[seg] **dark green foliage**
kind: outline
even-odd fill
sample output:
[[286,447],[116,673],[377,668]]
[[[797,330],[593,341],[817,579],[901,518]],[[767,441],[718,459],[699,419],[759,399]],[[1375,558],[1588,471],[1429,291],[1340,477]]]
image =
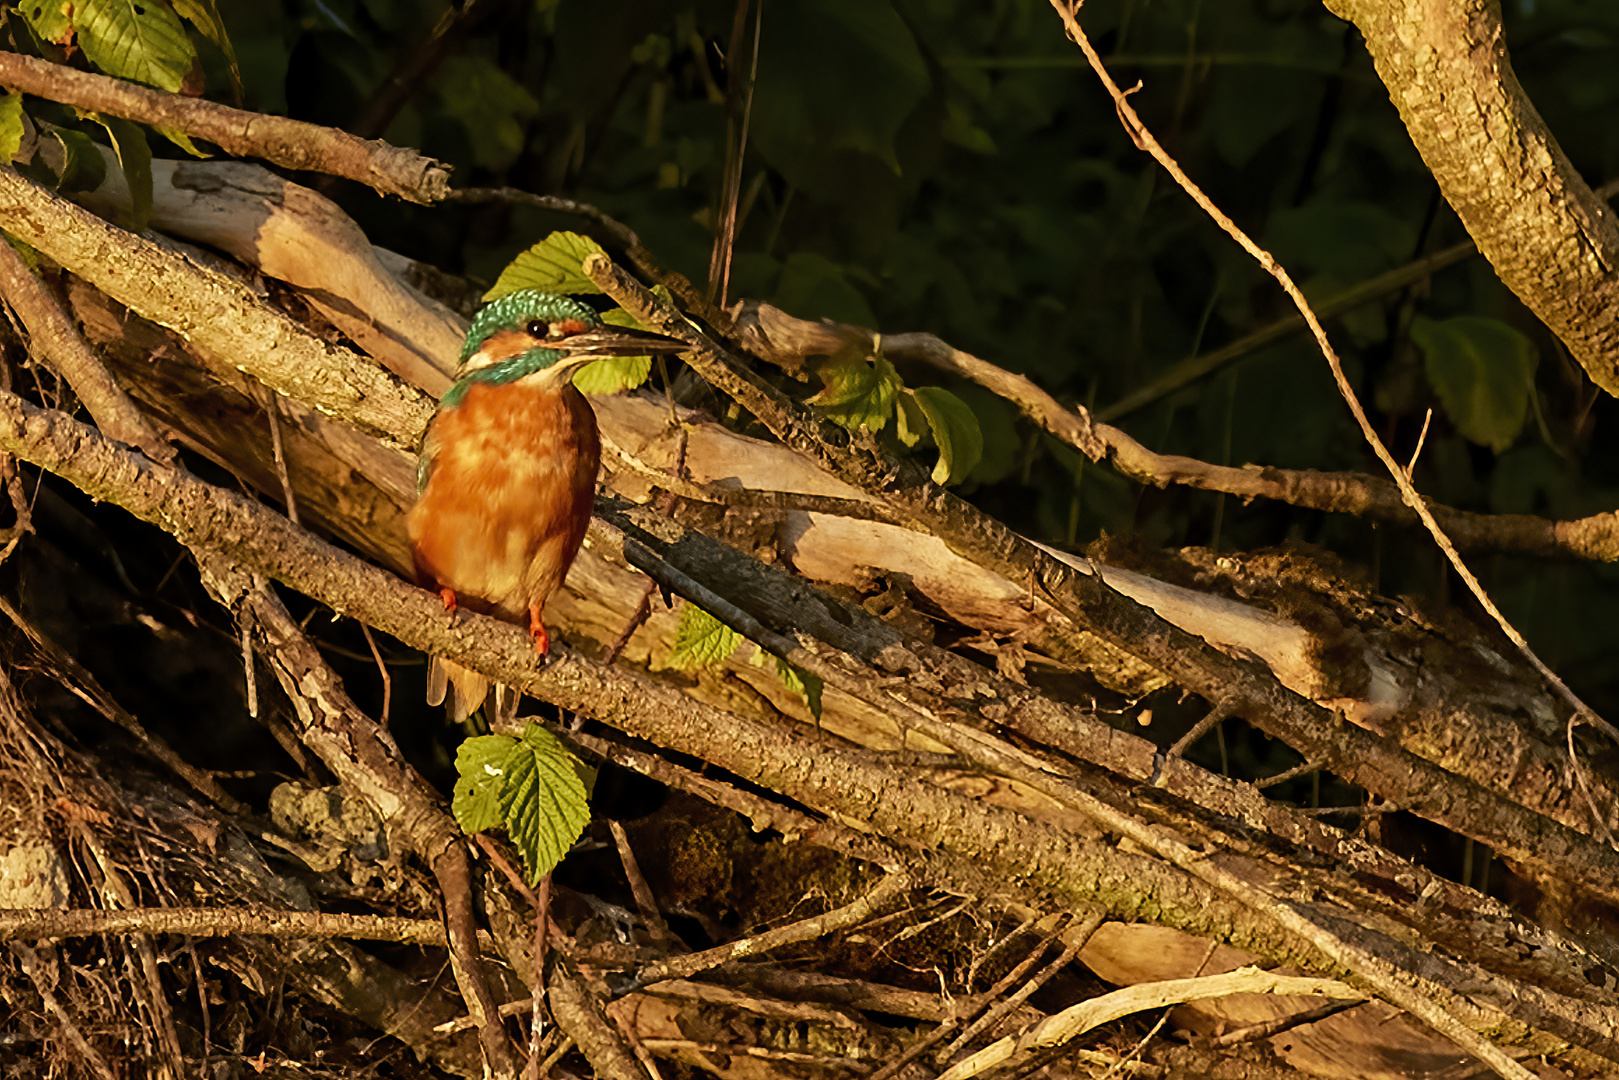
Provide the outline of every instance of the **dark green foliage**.
[[[1127,138],[1101,90],[1044,1],[780,0],[764,6],[728,296],[769,300],[800,316],[858,322],[888,334],[922,329],[1034,380],[1063,400],[1106,408],[1187,359],[1238,340],[1289,312],[1278,290]],[[753,6],[731,57],[735,4],[571,1],[497,5],[460,20],[440,0],[227,1],[221,11],[239,58],[244,103],[386,136],[454,163],[457,185],[507,184],[593,203],[632,227],[658,259],[704,282],[727,158],[727,91],[755,69]],[[1319,298],[1465,239],[1412,147],[1355,31],[1313,0],[1091,0],[1082,18],[1121,84],[1143,83],[1131,102],[1190,174]],[[1619,481],[1610,402],[1596,402],[1553,340],[1476,258],[1335,318],[1328,330],[1395,455],[1409,458],[1430,408],[1434,414],[1415,473],[1424,493],[1461,507],[1567,514],[1612,506]],[[961,484],[967,494],[1041,540],[1082,545],[1104,531],[1166,544],[1248,549],[1299,540],[1323,544],[1374,573],[1383,592],[1447,593],[1424,539],[1350,520],[1186,490],[1146,491],[1088,464],[985,395],[951,383],[979,420],[985,456]],[[1377,471],[1313,348],[1299,337],[1246,353],[1230,366],[1122,416],[1118,422],[1152,449],[1219,463]],[[1512,65],[1573,162],[1594,183],[1619,175],[1619,11],[1580,0],[1506,1]],[[340,189],[336,194],[379,242],[489,284],[514,256],[557,228],[609,239],[582,220],[532,208],[415,208]],[[177,7],[215,98],[232,96],[228,60],[206,17]],[[918,403],[900,391],[883,437],[908,443],[924,425]],[[1502,327],[1504,351],[1439,328]],[[1540,568],[1504,563],[1484,571],[1515,582]],[[1520,611],[1532,639],[1554,605]],[[908,389],[938,381],[901,365],[896,378]],[[389,74],[404,72],[408,92],[389,100]],[[437,53],[426,44],[447,17],[450,29]]]

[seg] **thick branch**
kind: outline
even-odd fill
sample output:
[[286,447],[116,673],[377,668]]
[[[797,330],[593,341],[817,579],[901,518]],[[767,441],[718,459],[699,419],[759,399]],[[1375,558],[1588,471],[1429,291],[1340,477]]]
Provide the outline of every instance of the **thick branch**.
[[1612,317],[1619,304],[1619,222],[1569,162],[1514,75],[1505,45],[1499,0],[1328,0],[1327,7],[1356,25],[1419,153],[1468,231],[1506,285],[1558,335],[1594,381],[1611,394],[1619,395],[1619,322]]
[[197,98],[173,94],[9,52],[0,52],[0,86],[84,109],[177,130],[212,142],[234,156],[255,157],[289,168],[315,171],[351,179],[381,192],[426,205],[443,199],[448,190],[450,168],[417,152],[378,141],[365,141],[338,129],[236,109]]

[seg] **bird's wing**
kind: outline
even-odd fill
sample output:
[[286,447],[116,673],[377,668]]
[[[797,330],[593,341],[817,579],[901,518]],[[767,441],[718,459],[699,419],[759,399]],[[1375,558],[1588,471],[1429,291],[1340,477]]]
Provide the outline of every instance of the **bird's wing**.
[[[419,454],[417,470],[417,483],[418,495],[424,492],[430,479],[437,455],[437,441],[434,437],[434,425],[431,420],[423,438]],[[442,408],[439,413],[435,413],[434,422],[442,413]]]

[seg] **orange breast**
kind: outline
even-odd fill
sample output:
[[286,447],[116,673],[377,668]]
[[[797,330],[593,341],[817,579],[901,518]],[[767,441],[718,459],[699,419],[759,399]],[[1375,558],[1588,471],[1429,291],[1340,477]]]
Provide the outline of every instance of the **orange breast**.
[[582,396],[570,386],[554,393],[519,383],[499,385],[473,384],[459,406],[437,415],[428,431],[426,450],[435,456],[431,476],[406,521],[418,572],[424,587],[453,589],[465,606],[520,623],[561,585],[588,526],[601,449],[594,415]]

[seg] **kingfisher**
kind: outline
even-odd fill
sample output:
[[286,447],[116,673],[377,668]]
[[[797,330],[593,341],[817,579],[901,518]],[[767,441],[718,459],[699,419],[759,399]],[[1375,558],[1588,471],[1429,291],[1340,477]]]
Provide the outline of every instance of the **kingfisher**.
[[[644,355],[690,348],[676,339],[604,325],[592,307],[569,297],[528,289],[508,294],[484,306],[472,320],[454,379],[426,430],[418,471],[418,499],[407,515],[407,530],[419,585],[437,593],[449,611],[465,608],[527,627],[541,659],[549,653],[549,639],[543,620],[544,604],[562,583],[585,535],[592,509],[600,457],[600,441],[594,412],[571,380],[577,368],[601,358]],[[488,697],[489,681],[481,675],[435,657],[429,659],[428,702],[442,704],[449,684],[455,687],[450,710],[457,723],[464,720]],[[496,711],[504,717],[515,712],[517,694],[496,693]]]

